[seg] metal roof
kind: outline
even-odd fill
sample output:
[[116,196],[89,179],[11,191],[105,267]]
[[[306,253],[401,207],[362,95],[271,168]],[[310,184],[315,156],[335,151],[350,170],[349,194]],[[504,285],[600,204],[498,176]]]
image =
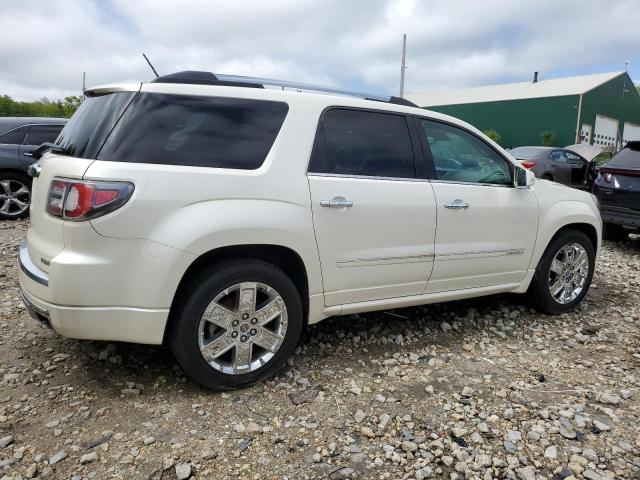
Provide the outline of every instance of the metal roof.
[[583,94],[625,73],[626,72],[612,72],[605,73],[535,81],[523,82],[486,86],[455,90],[448,90],[428,93],[408,94],[406,98],[422,107],[499,101]]

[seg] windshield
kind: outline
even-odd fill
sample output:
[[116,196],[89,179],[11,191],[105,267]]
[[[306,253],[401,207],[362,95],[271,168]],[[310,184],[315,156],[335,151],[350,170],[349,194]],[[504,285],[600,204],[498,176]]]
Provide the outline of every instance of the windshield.
[[60,133],[55,142],[68,156],[95,159],[106,138],[123,112],[137,92],[118,92],[100,96],[87,98],[73,116]]
[[510,154],[519,159],[530,159],[539,155],[544,149],[539,148],[535,147],[519,147],[513,149],[509,151]]

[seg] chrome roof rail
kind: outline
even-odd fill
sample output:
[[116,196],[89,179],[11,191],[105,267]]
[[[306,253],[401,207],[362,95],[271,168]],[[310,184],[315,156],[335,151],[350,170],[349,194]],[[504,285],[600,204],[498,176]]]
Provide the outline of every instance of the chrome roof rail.
[[298,82],[246,76],[219,74],[214,74],[210,72],[194,71],[184,71],[158,77],[151,82],[154,83],[177,83],[232,86],[255,88],[263,88],[267,86],[296,89],[302,91],[309,91],[360,98],[370,100],[416,107],[417,105],[405,99],[394,96],[362,93],[334,87],[330,87]]

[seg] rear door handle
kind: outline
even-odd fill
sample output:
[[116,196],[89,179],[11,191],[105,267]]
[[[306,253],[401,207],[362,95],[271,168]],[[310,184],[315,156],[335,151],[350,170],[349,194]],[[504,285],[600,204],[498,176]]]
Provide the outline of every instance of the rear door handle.
[[444,203],[444,207],[450,209],[465,209],[469,208],[469,203],[466,202],[460,199],[456,199],[452,201],[448,201]]
[[343,197],[335,197],[330,200],[321,200],[319,204],[323,207],[334,208],[349,208],[353,206],[353,201],[347,200]]

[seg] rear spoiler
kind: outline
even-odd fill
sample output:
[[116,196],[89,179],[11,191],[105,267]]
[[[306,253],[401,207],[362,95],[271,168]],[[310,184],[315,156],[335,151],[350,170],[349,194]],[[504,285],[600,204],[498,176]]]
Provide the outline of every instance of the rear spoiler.
[[119,92],[139,92],[142,86],[142,83],[136,83],[134,84],[125,84],[103,85],[92,87],[87,89],[83,92],[86,97],[95,97],[112,93]]

